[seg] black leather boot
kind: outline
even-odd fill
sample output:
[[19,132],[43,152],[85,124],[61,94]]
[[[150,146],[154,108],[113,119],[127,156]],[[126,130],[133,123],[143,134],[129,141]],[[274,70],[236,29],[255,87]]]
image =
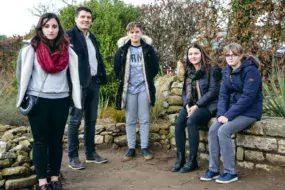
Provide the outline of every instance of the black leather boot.
[[181,174],[182,173],[187,173],[195,170],[198,169],[197,156],[191,156],[190,154],[190,156],[187,163],[180,169]]
[[177,159],[174,166],[173,166],[171,170],[172,172],[176,172],[180,171],[180,170],[183,166],[185,163],[185,153],[180,152],[176,152],[177,158]]

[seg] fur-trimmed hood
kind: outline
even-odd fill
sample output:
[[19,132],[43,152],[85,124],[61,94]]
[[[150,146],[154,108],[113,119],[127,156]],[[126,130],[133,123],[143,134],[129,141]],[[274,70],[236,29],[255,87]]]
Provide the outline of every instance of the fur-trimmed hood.
[[[120,38],[117,43],[117,44],[119,48],[123,46],[130,40],[128,36],[127,36]],[[150,37],[146,35],[142,35],[141,37],[141,41],[142,40],[146,43],[150,45],[152,45],[153,41],[151,37],[150,39]]]

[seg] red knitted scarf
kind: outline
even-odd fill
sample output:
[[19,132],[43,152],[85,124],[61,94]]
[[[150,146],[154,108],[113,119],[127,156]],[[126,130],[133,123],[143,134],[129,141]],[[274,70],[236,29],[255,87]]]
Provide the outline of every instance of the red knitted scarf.
[[45,45],[43,43],[41,39],[38,43],[36,50],[37,59],[43,70],[48,73],[57,73],[65,69],[68,64],[69,60],[69,58],[68,47],[65,47],[60,51],[61,50],[57,50],[51,54]]

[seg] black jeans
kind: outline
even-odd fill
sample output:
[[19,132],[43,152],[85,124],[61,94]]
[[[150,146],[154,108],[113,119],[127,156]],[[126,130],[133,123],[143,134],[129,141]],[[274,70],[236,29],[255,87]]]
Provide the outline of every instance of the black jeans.
[[212,116],[211,112],[206,108],[200,108],[195,112],[188,118],[187,117],[187,111],[184,107],[180,112],[175,125],[175,136],[177,152],[185,153],[186,134],[185,131],[186,125],[187,127],[190,152],[189,158],[192,156],[197,157],[199,142],[199,130],[198,126],[200,125],[204,125],[208,123]]
[[50,164],[50,176],[59,176],[60,172],[60,168],[62,160],[62,140],[67,119],[68,115],[69,107],[69,98],[51,99],[42,98],[38,98],[37,103],[33,111],[27,115],[30,123],[34,140],[33,147],[33,161],[35,166],[38,179],[42,179],[47,178],[47,167],[48,161]]
[[87,88],[82,88],[82,98],[81,96],[82,111],[74,107],[71,108],[70,119],[68,127],[68,155],[70,160],[74,158],[79,158],[78,152],[79,146],[78,134],[78,130],[80,126],[83,114],[84,112],[84,123],[85,121],[84,130],[84,138],[85,152],[86,158],[92,158],[95,153],[95,144],[94,140],[95,136],[95,128],[97,117],[99,98],[100,85],[94,79]]

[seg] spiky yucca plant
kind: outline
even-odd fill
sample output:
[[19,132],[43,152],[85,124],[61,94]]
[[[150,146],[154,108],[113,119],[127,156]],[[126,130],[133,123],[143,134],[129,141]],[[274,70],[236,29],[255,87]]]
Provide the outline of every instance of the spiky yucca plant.
[[273,67],[272,72],[269,78],[269,82],[263,85],[264,89],[264,111],[268,113],[273,116],[284,117],[285,117],[285,83],[284,70],[279,68],[277,64],[274,64],[274,69]]

